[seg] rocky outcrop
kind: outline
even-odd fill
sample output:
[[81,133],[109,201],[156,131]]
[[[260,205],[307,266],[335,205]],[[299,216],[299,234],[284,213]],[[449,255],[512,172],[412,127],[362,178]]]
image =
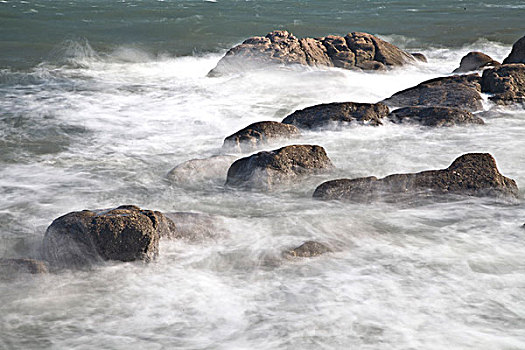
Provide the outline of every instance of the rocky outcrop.
[[505,105],[515,103],[525,103],[525,64],[518,63],[516,64],[505,64],[495,68],[484,70],[481,81],[481,91],[483,92],[493,94],[488,98],[497,104]]
[[232,150],[240,152],[250,152],[266,145],[273,141],[284,138],[291,138],[299,136],[300,132],[296,126],[272,121],[265,121],[254,123],[239,131],[229,136],[224,140],[223,149],[228,150]]
[[135,206],[126,205],[114,209],[104,210],[86,210],[69,213],[53,221],[46,231],[43,242],[43,255],[48,262],[59,267],[79,267],[88,266],[93,263],[108,260],[131,261],[140,260],[148,262],[155,259],[158,254],[159,240],[161,236],[169,236],[174,228],[174,223],[158,211],[143,210]]
[[220,179],[220,181],[224,181],[228,170],[231,165],[238,157],[234,156],[221,155],[202,159],[192,159],[182,163],[173,168],[167,175],[169,180],[178,185],[189,186]]
[[175,227],[169,231],[169,234],[162,237],[170,239],[180,239],[192,242],[213,239],[226,234],[227,230],[223,227],[223,223],[220,217],[208,214],[189,212],[169,212],[164,214],[167,218],[176,223]]
[[249,188],[254,188],[266,190],[272,190],[276,184],[289,182],[305,175],[324,172],[334,167],[323,147],[312,145],[292,145],[268,152],[260,152],[245,158],[241,158],[233,163],[228,171],[226,186]]
[[381,179],[374,177],[369,177],[353,179],[343,179],[328,181],[317,187],[313,195],[316,198],[327,200],[347,200],[361,202],[366,202],[378,200],[393,201],[401,199],[406,195],[422,193],[426,195],[437,195],[454,194],[472,196],[493,196],[518,197],[518,188],[515,181],[502,175],[497,168],[495,160],[490,154],[476,153],[461,155],[447,169],[424,171],[419,173],[399,174],[391,175]]
[[389,114],[388,119],[395,123],[406,123],[419,124],[424,126],[437,127],[444,127],[468,124],[484,124],[484,121],[480,118],[467,111],[461,109],[448,107],[405,107],[403,108],[394,110]]
[[388,115],[389,111],[388,107],[384,104],[380,103],[375,104],[365,103],[343,102],[341,103],[331,103],[312,106],[295,112],[285,118],[282,122],[286,124],[291,124],[303,129],[312,129],[324,127],[331,125],[339,125],[352,122],[355,122],[377,126],[382,124],[382,119]]
[[23,258],[12,258],[8,259],[4,258],[0,260],[0,279],[5,278],[12,278],[22,273],[31,274],[38,274],[49,273],[47,264],[43,261],[33,259]]
[[378,70],[386,67],[403,65],[407,63],[415,62],[415,58],[410,54],[370,34],[358,32],[350,33],[344,37],[332,35],[319,38],[307,38],[299,39],[287,31],[274,31],[263,37],[253,37],[246,40],[241,44],[229,50],[208,75],[212,76],[251,69],[254,65],[271,63],[284,64],[295,64],[315,66],[333,66],[348,69]]
[[489,56],[481,52],[470,52],[462,58],[459,67],[452,72],[455,73],[463,73],[473,71],[480,70],[484,68],[498,66],[501,64],[494,60]]
[[503,64],[520,63],[525,63],[525,36],[521,37],[517,42],[515,42],[509,55],[509,56],[504,59]]
[[414,87],[409,88],[396,93],[389,98],[381,101],[391,107],[425,106],[432,107],[452,107],[464,109],[472,112],[482,110],[482,98],[479,93],[481,89],[480,84],[480,78],[478,74],[471,74],[467,75],[459,75],[437,78],[423,82]]
[[299,257],[305,258],[318,256],[333,251],[328,247],[321,243],[313,241],[307,241],[298,247],[284,252],[283,256],[288,259],[291,259]]

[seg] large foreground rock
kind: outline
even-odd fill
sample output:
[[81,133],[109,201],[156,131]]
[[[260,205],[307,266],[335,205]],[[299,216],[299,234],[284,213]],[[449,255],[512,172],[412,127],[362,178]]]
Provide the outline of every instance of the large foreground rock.
[[170,232],[174,227],[174,223],[158,211],[144,210],[134,206],[127,205],[107,210],[86,210],[69,213],[53,221],[45,233],[43,244],[43,252],[45,259],[54,265],[61,267],[77,267],[88,266],[93,263],[106,260],[132,261],[139,260],[148,262],[155,259],[158,254],[159,240],[161,236],[170,236]]
[[424,171],[419,173],[399,174],[391,175],[381,179],[374,177],[369,177],[353,179],[342,179],[329,181],[318,186],[313,195],[316,198],[328,200],[338,199],[365,202],[383,199],[389,201],[399,200],[404,195],[410,194],[425,193],[431,195],[455,194],[473,196],[501,196],[518,197],[518,188],[515,181],[502,175],[498,170],[494,159],[490,154],[472,153],[460,156],[447,169]]
[[223,182],[226,177],[227,172],[232,163],[238,158],[237,156],[219,155],[201,159],[192,159],[184,162],[176,166],[168,172],[167,177],[169,180],[178,185],[187,186],[192,186],[206,182],[210,182],[216,180]]
[[332,66],[350,69],[378,70],[390,66],[397,66],[415,62],[415,58],[410,54],[370,34],[358,32],[350,33],[344,37],[332,35],[319,38],[307,38],[299,39],[287,31],[274,31],[263,37],[253,37],[246,40],[241,44],[229,50],[209,74],[209,76],[252,69],[253,65],[273,63],[282,64],[295,64],[315,66]]
[[381,101],[391,107],[425,106],[430,107],[452,107],[464,109],[472,112],[482,110],[482,98],[479,93],[481,89],[480,84],[480,77],[477,73],[467,75],[459,75],[437,78],[423,82],[414,87],[409,88],[396,93],[389,98]]
[[525,64],[517,63],[519,64],[505,64],[495,68],[484,70],[481,82],[482,93],[483,92],[494,94],[488,98],[498,104],[507,105],[505,104],[520,103],[525,103]]
[[325,171],[334,168],[323,147],[312,145],[292,145],[268,152],[260,152],[248,157],[240,159],[233,163],[228,172],[226,185],[235,187],[254,188],[267,190],[271,190],[276,184],[289,182],[296,179],[301,176]]
[[457,73],[462,73],[479,70],[485,68],[492,66],[498,66],[501,64],[494,60],[489,56],[481,52],[470,52],[462,58],[459,67],[452,72]]
[[344,102],[340,103],[331,103],[312,106],[295,112],[283,119],[282,123],[291,124],[303,129],[314,129],[324,127],[331,125],[338,125],[355,122],[377,126],[382,124],[382,119],[388,115],[389,111],[388,107],[384,104],[380,103],[375,104],[365,103]]
[[467,111],[461,109],[448,107],[406,107],[394,110],[388,116],[389,120],[395,123],[410,123],[433,127],[444,127],[469,124],[477,124],[481,125],[485,122],[480,118]]
[[520,63],[525,63],[525,36],[521,37],[517,42],[515,42],[512,48],[511,52],[508,57],[504,59],[503,64]]
[[262,122],[256,122],[229,136],[224,140],[223,149],[228,150],[232,150],[242,152],[250,152],[266,145],[278,139],[299,137],[300,133],[296,126],[272,121],[264,121]]

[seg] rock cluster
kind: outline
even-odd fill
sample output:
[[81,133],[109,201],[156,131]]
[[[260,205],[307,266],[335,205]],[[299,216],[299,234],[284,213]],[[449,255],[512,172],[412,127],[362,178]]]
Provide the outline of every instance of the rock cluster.
[[299,39],[287,31],[274,31],[263,37],[253,37],[246,40],[241,44],[230,49],[209,74],[211,76],[251,69],[255,65],[263,63],[292,64],[335,67],[350,69],[381,70],[391,66],[400,66],[407,63],[413,63],[416,59],[409,53],[402,50],[397,47],[370,34],[358,32],[352,32],[343,37],[334,35],[318,38],[305,38]]
[[414,194],[423,192],[432,195],[455,194],[473,196],[501,196],[518,197],[518,189],[515,181],[500,174],[494,159],[490,154],[482,153],[471,153],[458,157],[447,169],[424,171],[419,173],[397,174],[391,175],[381,179],[372,176],[363,178],[334,180],[326,182],[316,188],[313,197],[326,200],[347,200],[361,202],[368,202],[378,200],[399,200],[401,195]]

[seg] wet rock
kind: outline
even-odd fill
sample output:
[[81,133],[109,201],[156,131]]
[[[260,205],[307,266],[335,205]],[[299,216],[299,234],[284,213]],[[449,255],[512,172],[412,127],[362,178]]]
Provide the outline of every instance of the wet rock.
[[389,120],[395,123],[410,123],[419,124],[424,126],[439,127],[452,126],[468,124],[484,124],[484,121],[480,118],[467,111],[461,109],[448,107],[405,107],[403,108],[394,110],[388,115]]
[[333,251],[325,245],[321,243],[313,241],[307,241],[298,247],[284,252],[283,255],[286,258],[291,259],[299,257],[313,257],[321,255]]
[[307,38],[299,39],[287,31],[274,31],[263,37],[253,37],[246,40],[241,44],[229,50],[208,75],[212,76],[252,69],[254,65],[271,63],[282,64],[295,64],[315,66],[333,66],[348,69],[361,68],[359,69],[373,70],[382,69],[387,66],[398,66],[415,62],[415,58],[410,54],[370,34],[357,32],[350,33],[344,37],[332,35],[319,38]]
[[476,153],[471,153],[460,156],[447,169],[424,171],[419,173],[399,174],[390,175],[382,179],[371,177],[352,179],[342,179],[329,181],[318,186],[312,197],[327,200],[347,200],[361,202],[366,202],[383,199],[389,201],[394,201],[404,198],[400,196],[421,193],[429,195],[435,195],[454,194],[472,196],[498,196],[518,197],[518,188],[515,181],[502,175],[497,168],[495,160],[490,154]]
[[518,64],[505,64],[495,68],[484,70],[481,81],[481,88],[482,92],[493,94],[489,99],[498,104],[505,105],[515,103],[525,103],[525,64],[516,63]]
[[250,152],[268,144],[272,141],[282,138],[291,138],[299,136],[300,132],[296,126],[272,121],[265,121],[254,123],[239,131],[229,136],[224,140],[223,149],[230,150],[234,150],[240,152]]
[[239,157],[233,156],[222,155],[220,156],[214,156],[202,159],[193,159],[182,163],[173,168],[167,175],[168,179],[176,184],[185,186],[198,184],[204,182],[208,182],[219,179],[223,182],[226,177],[227,172],[231,164]]
[[427,63],[428,62],[426,56],[424,54],[420,53],[411,53],[412,56],[417,60],[421,62]]
[[313,129],[327,126],[331,124],[341,124],[353,122],[357,122],[376,126],[382,124],[382,119],[388,115],[389,111],[388,107],[384,104],[380,103],[375,104],[365,103],[344,102],[342,103],[331,103],[312,106],[295,112],[285,118],[282,122],[286,124],[291,124],[303,129]]
[[470,52],[462,58],[459,67],[452,72],[455,73],[461,73],[479,70],[487,67],[494,66],[498,66],[501,64],[494,60],[489,56],[481,52]]
[[49,272],[46,262],[38,260],[25,258],[13,258],[9,259],[3,258],[0,261],[0,278],[12,278],[22,273],[31,274],[43,274]]
[[181,239],[189,241],[201,241],[216,238],[227,233],[227,232],[220,217],[203,213],[185,212],[169,212],[164,215],[176,224],[174,229],[170,230],[168,235],[161,236],[162,238],[173,239]]
[[233,163],[228,171],[226,185],[234,187],[253,188],[268,190],[272,190],[275,185],[288,182],[295,180],[301,176],[323,172],[334,168],[323,147],[312,145],[292,145],[268,152],[260,152],[245,158],[241,158]]
[[503,64],[520,63],[525,63],[525,36],[521,37],[518,41],[514,43],[510,54],[509,55],[509,56],[504,59]]
[[173,229],[174,223],[160,212],[141,209],[135,206],[126,205],[114,209],[104,210],[86,210],[69,213],[53,221],[46,231],[43,242],[43,253],[46,260],[57,267],[79,267],[88,266],[94,263],[106,260],[132,261],[139,260],[149,262],[157,257],[160,236],[170,235],[169,231]]
[[409,88],[396,93],[389,98],[381,101],[391,107],[425,106],[432,107],[452,107],[464,109],[472,112],[482,110],[482,98],[479,93],[481,89],[480,84],[480,78],[478,74],[471,74],[467,75],[459,75],[437,78],[423,82],[414,87]]

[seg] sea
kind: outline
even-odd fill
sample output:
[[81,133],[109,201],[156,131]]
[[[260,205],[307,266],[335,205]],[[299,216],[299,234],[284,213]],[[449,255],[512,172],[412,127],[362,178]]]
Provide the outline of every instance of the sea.
[[[249,0],[0,0],[0,258],[38,257],[45,230],[55,218],[72,211],[113,207],[129,204],[165,212],[193,212],[212,217],[218,224],[211,237],[193,241],[161,241],[159,258],[153,263],[106,262],[91,269],[0,279],[0,349],[525,349],[525,201],[525,111],[522,106],[497,107],[483,94],[485,125],[434,128],[386,123],[377,127],[362,125],[306,132],[300,139],[280,141],[273,149],[289,144],[322,145],[337,169],[328,174],[313,176],[271,192],[225,189],[225,175],[209,167],[175,181],[166,174],[184,161],[220,155],[224,138],[256,121],[279,121],[295,110],[326,102],[376,102],[428,79],[449,75],[468,51],[481,51],[501,62],[509,53],[513,43],[525,34],[525,3],[521,0],[481,1]],[[408,51],[424,53],[428,62],[377,72],[292,66],[274,66],[217,77],[206,76],[228,49],[253,36],[264,35],[273,30],[286,30],[302,38],[361,31],[371,33]],[[465,197],[445,201],[352,203],[311,199],[316,186],[327,180],[448,168],[455,158],[469,152],[492,153],[502,174],[515,180],[520,188],[519,200]],[[312,239],[332,247],[331,253],[308,259],[280,259],[281,253]]]

